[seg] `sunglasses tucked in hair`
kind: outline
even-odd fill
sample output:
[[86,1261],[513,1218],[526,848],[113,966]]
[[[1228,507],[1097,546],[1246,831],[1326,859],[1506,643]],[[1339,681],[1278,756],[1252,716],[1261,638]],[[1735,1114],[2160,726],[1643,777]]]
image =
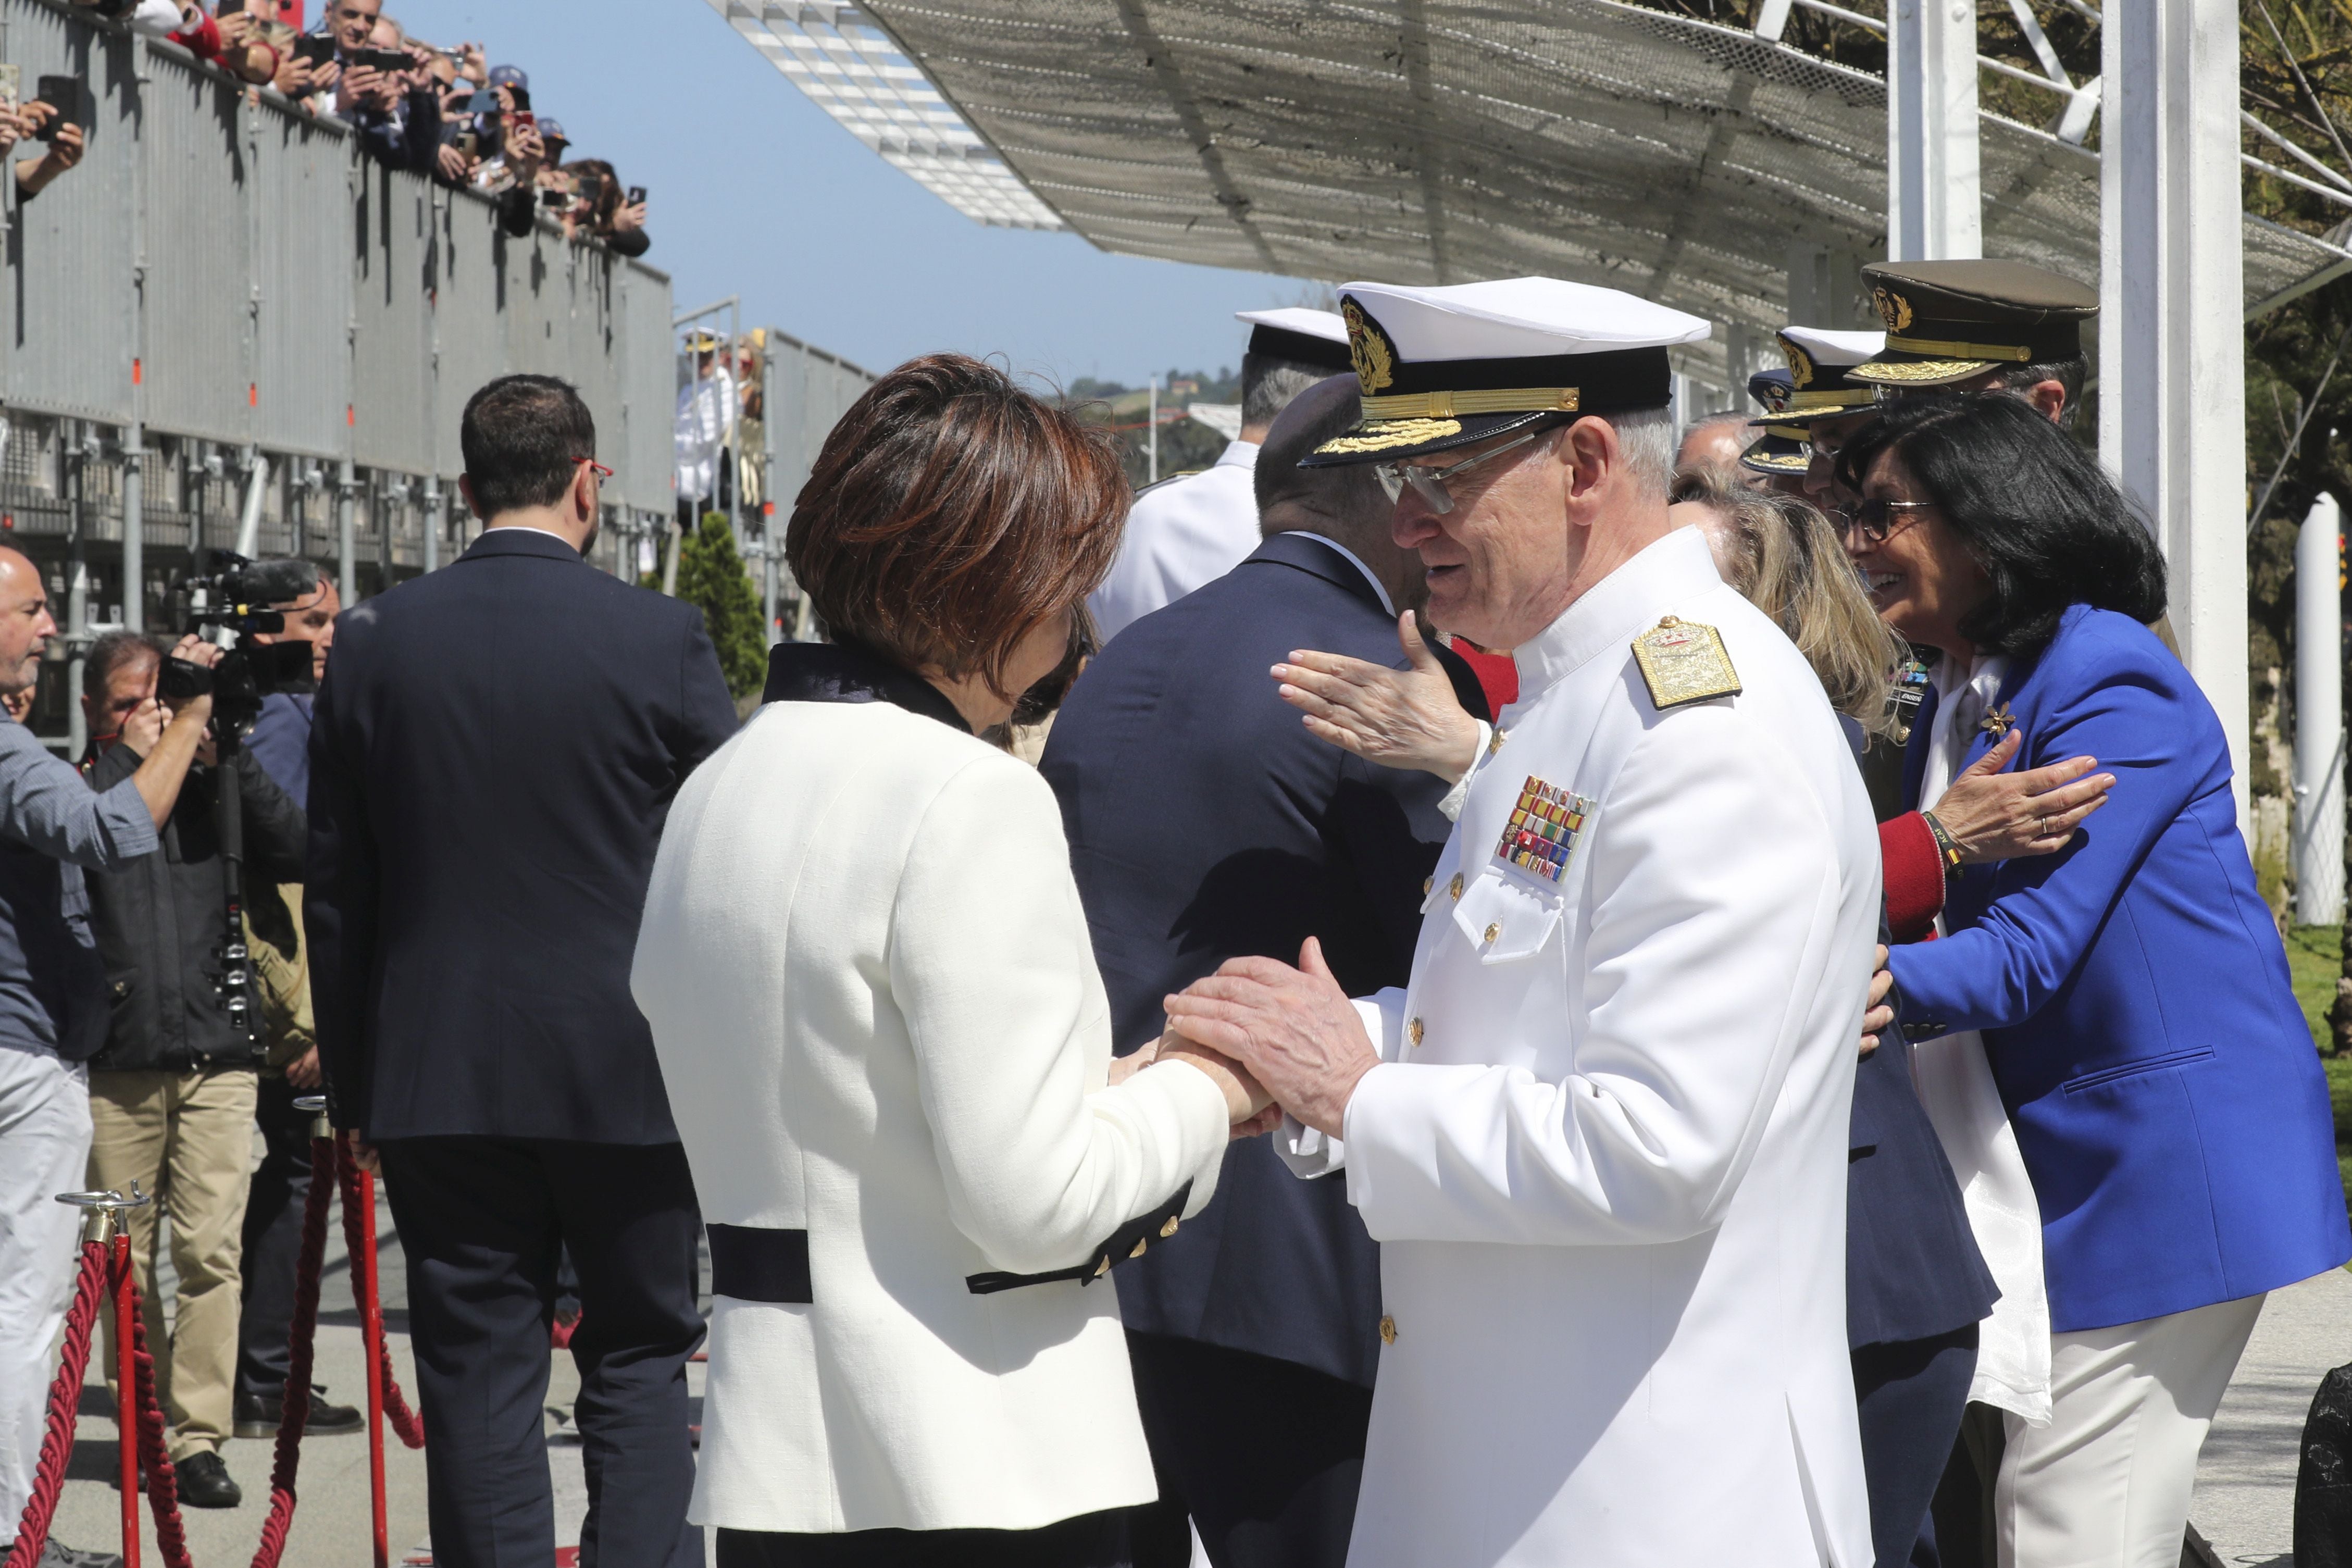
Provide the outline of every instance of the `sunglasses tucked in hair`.
[[1838,458],[1839,479],[1857,493],[1882,454],[1895,452],[1954,538],[1985,573],[1991,591],[1958,629],[1980,649],[2010,655],[2032,653],[2048,643],[2068,606],[2080,602],[2152,624],[2166,607],[2165,565],[2150,529],[2135,513],[2091,454],[2030,405],[2005,392],[1914,395],[1887,405],[1844,446]]

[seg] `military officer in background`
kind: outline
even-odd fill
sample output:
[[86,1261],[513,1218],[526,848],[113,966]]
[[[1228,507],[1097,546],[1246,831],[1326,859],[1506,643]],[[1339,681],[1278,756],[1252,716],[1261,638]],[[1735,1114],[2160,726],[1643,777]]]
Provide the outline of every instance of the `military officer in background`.
[[1667,347],[1706,336],[1706,322],[1615,290],[1526,278],[1427,289],[1351,283],[1342,292],[1365,417],[1312,460],[1375,463],[1397,499],[1393,536],[1422,555],[1432,621],[1516,655],[1519,700],[1503,710],[1429,887],[1409,985],[1351,1005],[1308,942],[1300,965],[1243,957],[1167,1001],[1173,1027],[1246,1062],[1289,1114],[1279,1145],[1301,1173],[1337,1169],[1382,1255],[1382,1345],[1351,1567],[1738,1563],[1750,1568],[1864,1568],[1874,1557],[1844,1325],[1845,1130],[1879,921],[1879,865],[1869,807],[1841,728],[1804,658],[1773,623],[1719,579],[1700,531],[1671,529]]
[[1791,368],[1772,368],[1751,374],[1747,388],[1751,398],[1765,411],[1762,417],[1748,422],[1747,428],[1762,432],[1742,448],[1738,464],[1745,482],[1790,494],[1801,495],[1801,480],[1809,460],[1801,423],[1788,419],[1795,396]]
[[1886,329],[1883,347],[1849,371],[1850,381],[1895,392],[2001,390],[2021,397],[2063,426],[2072,426],[2088,375],[2081,326],[2098,313],[2096,290],[2044,268],[2010,260],[1958,260],[1871,264],[1862,273]]
[[1223,575],[1256,551],[1262,542],[1253,485],[1255,460],[1274,418],[1309,385],[1349,369],[1345,326],[1335,312],[1293,307],[1236,313],[1253,328],[1242,366],[1242,428],[1211,468],[1162,480],[1138,492],[1118,552],[1105,581],[1087,599],[1098,637],[1105,643],[1128,625]]

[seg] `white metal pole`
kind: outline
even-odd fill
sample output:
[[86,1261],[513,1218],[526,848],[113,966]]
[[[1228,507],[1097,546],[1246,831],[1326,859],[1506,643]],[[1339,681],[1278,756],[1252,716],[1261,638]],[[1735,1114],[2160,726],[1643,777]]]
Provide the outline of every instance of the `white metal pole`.
[[1889,7],[1888,125],[1888,259],[1895,261],[1970,258],[1982,255],[1975,0],[1894,0]]
[[2339,924],[2344,906],[2345,752],[2342,716],[2343,616],[2339,578],[2343,522],[2336,499],[2325,491],[2315,500],[2300,529],[2296,552],[2296,652],[2294,848],[2297,920],[2304,924]]
[[1157,374],[1150,378],[1147,421],[1148,441],[1148,482],[1156,483],[1158,479],[1159,455],[1157,400]]
[[2151,521],[2168,565],[2170,621],[2183,660],[2217,711],[2229,741],[2242,830],[2245,825],[2248,719],[2242,233],[2238,120],[2238,14],[2231,0],[2138,0],[2105,7],[2103,28],[2102,230],[2099,431],[2101,458]]
[[[250,558],[258,554],[258,532],[270,470],[268,458],[257,450],[249,448],[250,468],[235,546],[236,552]],[[299,541],[298,536],[295,552],[299,553]]]

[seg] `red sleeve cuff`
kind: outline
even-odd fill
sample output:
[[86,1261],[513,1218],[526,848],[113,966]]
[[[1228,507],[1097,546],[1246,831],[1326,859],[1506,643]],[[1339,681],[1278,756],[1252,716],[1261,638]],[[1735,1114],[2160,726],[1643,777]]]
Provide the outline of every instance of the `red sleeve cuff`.
[[215,59],[221,52],[221,41],[216,20],[208,15],[199,26],[192,30],[184,29],[168,34],[169,40],[189,48],[194,55],[202,59]]
[[1887,921],[1896,943],[1918,942],[1927,935],[1945,901],[1944,865],[1933,836],[1920,813],[1912,811],[1879,825]]

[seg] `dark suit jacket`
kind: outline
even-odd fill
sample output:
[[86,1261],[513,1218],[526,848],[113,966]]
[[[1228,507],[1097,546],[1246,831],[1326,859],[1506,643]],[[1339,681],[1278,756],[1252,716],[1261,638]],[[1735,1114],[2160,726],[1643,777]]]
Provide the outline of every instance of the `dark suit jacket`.
[[1848,1331],[1851,1347],[1935,1338],[1979,1321],[1990,1312],[2000,1293],[1972,1235],[1953,1172],[1913,1082],[1903,1027],[1902,997],[1890,997],[1897,1016],[1877,1051],[1857,1067],[1850,1124],[1847,1271]]
[[[1040,765],[1061,801],[1073,863],[1112,1011],[1115,1049],[1129,1053],[1160,1035],[1163,996],[1245,953],[1295,961],[1307,934],[1319,937],[1337,977],[1352,995],[1406,983],[1419,926],[1423,885],[1451,827],[1436,808],[1446,787],[1431,775],[1377,767],[1314,738],[1276,694],[1268,667],[1306,647],[1401,666],[1394,626],[1362,572],[1328,546],[1299,533],[1271,538],[1232,573],[1129,626],[1087,667],[1059,713]],[[1377,1248],[1347,1200],[1344,1181],[1300,1182],[1259,1138],[1231,1151],[1211,1206],[1117,1277],[1127,1326],[1286,1359],[1367,1386],[1373,1381],[1381,1307]],[[1465,705],[1486,716],[1475,678],[1445,653]]]
[[313,720],[306,911],[319,1044],[335,1122],[381,1140],[433,1134],[479,1134],[646,1144],[677,1139],[649,1035],[627,989],[638,922],[665,813],[683,777],[734,731],[737,718],[698,610],[598,573],[559,538],[526,529],[489,531],[456,563],[343,612]]

